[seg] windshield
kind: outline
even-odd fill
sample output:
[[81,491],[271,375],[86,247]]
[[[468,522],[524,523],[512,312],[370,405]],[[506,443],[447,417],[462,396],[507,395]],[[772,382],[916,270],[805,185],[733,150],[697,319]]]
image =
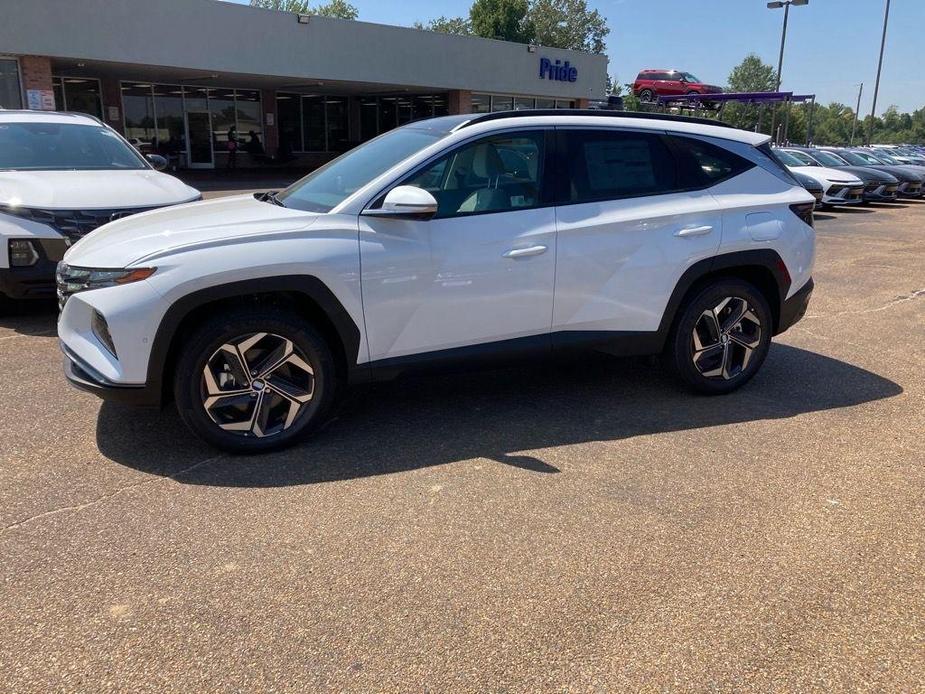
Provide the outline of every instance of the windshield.
[[0,170],[135,170],[148,168],[143,158],[110,129],[102,126],[64,123],[6,122],[0,124]]
[[848,162],[839,156],[829,152],[814,150],[813,155],[819,162],[825,166],[838,167],[846,165]]
[[277,196],[283,206],[306,211],[327,213],[349,196],[404,159],[439,140],[446,133],[430,130],[404,127],[388,132],[344,154],[296,182]]
[[889,155],[878,151],[875,158],[881,162],[893,165],[902,164],[898,160]]
[[801,165],[810,166],[817,166],[820,165],[809,156],[801,152],[797,151],[787,151],[786,153],[790,155],[799,161]]
[[880,165],[882,162],[869,155],[852,152],[840,152],[839,156],[847,161],[848,163],[861,166],[872,165]]
[[794,155],[782,150],[774,150],[774,153],[780,162],[786,166],[805,166],[806,164]]

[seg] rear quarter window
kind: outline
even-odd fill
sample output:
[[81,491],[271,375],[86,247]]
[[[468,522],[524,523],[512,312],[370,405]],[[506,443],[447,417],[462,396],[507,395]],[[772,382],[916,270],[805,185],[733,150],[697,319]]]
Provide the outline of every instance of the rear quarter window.
[[697,189],[711,186],[739,175],[754,167],[754,163],[726,149],[705,141],[676,135],[672,135],[668,138],[678,158],[682,184],[685,189]]

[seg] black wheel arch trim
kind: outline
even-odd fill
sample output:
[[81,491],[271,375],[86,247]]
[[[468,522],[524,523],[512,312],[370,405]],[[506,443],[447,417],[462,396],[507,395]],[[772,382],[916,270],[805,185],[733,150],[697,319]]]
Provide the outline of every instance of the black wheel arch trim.
[[[694,263],[680,277],[668,301],[657,332],[660,344],[664,345],[683,301],[692,287],[699,281],[708,276],[727,270],[731,271],[756,266],[768,270],[774,278],[778,291],[777,307],[772,305],[772,312],[779,320],[782,310],[784,301],[789,291],[791,280],[789,273],[783,260],[777,252],[771,249],[755,249],[720,254]],[[774,334],[778,334],[778,326],[774,325]]]
[[347,310],[323,281],[312,275],[283,275],[238,281],[208,287],[191,293],[175,301],[167,310],[156,331],[148,361],[146,388],[157,393],[162,393],[165,374],[176,334],[185,319],[192,312],[208,304],[218,301],[261,294],[284,293],[302,295],[316,304],[331,322],[344,348],[349,381],[362,381],[366,377],[364,365],[357,365],[361,335],[360,330]]

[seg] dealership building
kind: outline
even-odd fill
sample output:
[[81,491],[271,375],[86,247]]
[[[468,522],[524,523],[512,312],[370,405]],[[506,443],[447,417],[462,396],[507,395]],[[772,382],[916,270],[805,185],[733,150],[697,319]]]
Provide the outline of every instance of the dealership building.
[[94,114],[145,150],[165,155],[177,168],[210,168],[227,166],[230,138],[237,142],[237,165],[285,162],[314,166],[377,134],[413,120],[439,115],[516,109],[585,107],[603,95],[607,72],[606,56],[407,28],[287,13],[210,0],[32,0],[5,14],[0,27],[0,107],[76,111]]

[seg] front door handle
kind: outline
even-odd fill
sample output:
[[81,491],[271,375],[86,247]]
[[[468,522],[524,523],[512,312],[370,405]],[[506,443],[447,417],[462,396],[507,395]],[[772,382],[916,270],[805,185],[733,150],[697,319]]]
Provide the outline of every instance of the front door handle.
[[523,257],[535,256],[543,253],[547,250],[547,246],[543,245],[537,245],[525,248],[512,249],[504,253],[502,257],[515,259]]
[[713,227],[709,225],[700,226],[680,229],[675,232],[675,236],[682,237],[692,237],[705,235],[710,233],[713,229]]

